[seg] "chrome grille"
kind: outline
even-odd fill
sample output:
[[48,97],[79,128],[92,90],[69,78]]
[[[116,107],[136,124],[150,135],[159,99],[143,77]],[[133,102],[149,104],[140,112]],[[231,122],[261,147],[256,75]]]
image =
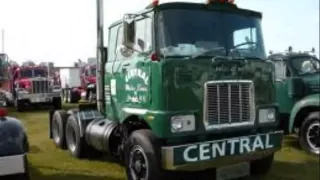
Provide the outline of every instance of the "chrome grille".
[[244,81],[212,81],[205,84],[205,94],[204,113],[204,118],[207,125],[212,127],[217,126],[225,125],[226,126],[233,126],[244,124],[253,124],[254,122],[255,115],[253,83],[252,81]]
[[35,80],[33,81],[32,82],[32,93],[48,93],[49,91],[49,81],[45,80]]

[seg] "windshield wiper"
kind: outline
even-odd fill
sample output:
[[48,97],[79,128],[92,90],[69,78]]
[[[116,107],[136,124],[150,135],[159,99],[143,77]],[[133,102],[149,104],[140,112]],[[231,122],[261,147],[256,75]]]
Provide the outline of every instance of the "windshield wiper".
[[225,49],[224,47],[214,47],[216,48],[212,48],[205,51],[201,53],[191,56],[189,56],[189,59],[194,59],[201,56],[205,56],[204,55],[213,51]]

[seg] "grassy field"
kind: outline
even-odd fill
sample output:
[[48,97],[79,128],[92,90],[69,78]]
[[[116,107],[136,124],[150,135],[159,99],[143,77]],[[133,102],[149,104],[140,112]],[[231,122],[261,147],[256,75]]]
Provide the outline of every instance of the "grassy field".
[[[71,157],[67,151],[58,150],[54,146],[52,142],[48,137],[48,110],[42,110],[19,113],[10,110],[9,114],[22,120],[27,130],[29,138],[31,149],[29,156],[30,168],[32,180],[125,180],[124,168],[116,164],[95,160],[78,160]],[[285,139],[284,146],[282,150],[277,155],[270,173],[263,180],[316,180],[320,179],[319,174],[319,158],[317,157],[308,155],[298,148],[296,142],[296,138],[290,136]]]

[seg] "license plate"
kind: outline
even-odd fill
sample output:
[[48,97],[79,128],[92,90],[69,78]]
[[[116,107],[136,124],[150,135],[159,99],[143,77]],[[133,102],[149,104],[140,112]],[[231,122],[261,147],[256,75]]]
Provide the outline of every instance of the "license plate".
[[216,173],[216,179],[219,180],[227,180],[234,179],[242,177],[245,177],[250,175],[250,164],[246,162],[245,163],[241,163],[227,166],[222,166],[224,167],[217,168]]

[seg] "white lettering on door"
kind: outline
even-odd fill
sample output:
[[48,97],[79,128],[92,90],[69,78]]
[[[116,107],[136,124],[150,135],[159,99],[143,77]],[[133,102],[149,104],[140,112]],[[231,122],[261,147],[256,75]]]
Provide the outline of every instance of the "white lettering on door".
[[264,149],[264,147],[261,137],[262,136],[256,136],[255,140],[254,141],[252,151],[256,151],[257,148],[262,149],[260,150]]
[[111,95],[114,95],[112,96],[116,95],[116,80],[115,79],[111,79],[110,86]]
[[200,144],[199,152],[200,158],[200,160],[208,160],[210,159],[210,155],[208,153],[210,152],[209,145],[210,144]]
[[190,146],[185,149],[183,155],[184,160],[188,162],[194,162],[198,161],[198,158],[196,157],[193,158],[189,157],[189,153],[191,150],[195,150],[197,149],[197,145],[192,145],[194,146]]

